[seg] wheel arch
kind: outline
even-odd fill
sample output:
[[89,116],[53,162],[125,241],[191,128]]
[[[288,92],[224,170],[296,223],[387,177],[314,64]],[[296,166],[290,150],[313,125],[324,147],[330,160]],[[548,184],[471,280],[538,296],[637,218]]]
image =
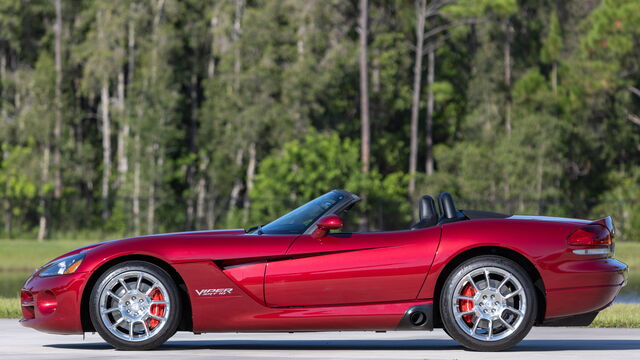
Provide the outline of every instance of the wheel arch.
[[434,327],[441,327],[443,326],[440,314],[439,304],[441,293],[447,278],[456,267],[462,263],[472,258],[484,255],[494,255],[506,258],[515,262],[524,269],[531,279],[535,289],[538,301],[538,311],[535,325],[540,324],[544,319],[546,308],[546,292],[543,280],[540,273],[535,266],[527,257],[516,251],[508,248],[497,246],[482,246],[465,250],[453,258],[444,268],[438,276],[435,287],[433,312],[434,322]]
[[165,270],[171,277],[178,287],[183,306],[183,309],[186,313],[177,330],[192,331],[192,311],[191,304],[185,282],[182,277],[175,268],[168,263],[156,257],[147,255],[133,254],[131,255],[125,255],[114,258],[100,265],[92,274],[85,285],[81,300],[81,309],[80,313],[82,328],[84,332],[94,332],[95,330],[91,321],[89,311],[89,302],[92,290],[99,277],[108,269],[113,266],[128,261],[141,261],[153,264]]

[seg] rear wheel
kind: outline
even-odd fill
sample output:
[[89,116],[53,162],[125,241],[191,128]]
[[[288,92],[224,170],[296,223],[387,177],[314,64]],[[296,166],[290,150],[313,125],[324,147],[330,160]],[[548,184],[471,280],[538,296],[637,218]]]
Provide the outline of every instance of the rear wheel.
[[518,343],[527,335],[534,323],[537,311],[536,294],[530,278],[520,266],[508,259],[496,256],[480,256],[466,261],[457,267],[449,276],[444,285],[440,303],[440,311],[445,329],[450,336],[467,348],[478,351],[499,351],[507,349]]
[[156,348],[162,344],[176,332],[179,323],[181,307],[179,294],[176,285],[168,274],[161,268],[150,263],[138,261],[129,261],[114,266],[107,270],[98,280],[93,288],[90,300],[90,314],[93,325],[103,339],[119,350],[146,350]]

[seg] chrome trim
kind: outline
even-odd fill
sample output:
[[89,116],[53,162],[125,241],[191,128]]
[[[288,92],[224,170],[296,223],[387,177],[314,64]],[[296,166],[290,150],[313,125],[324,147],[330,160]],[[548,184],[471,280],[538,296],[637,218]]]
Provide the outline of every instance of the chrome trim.
[[573,253],[579,255],[608,255],[611,253],[611,249],[607,247],[608,248],[602,248],[582,249],[575,249],[574,248]]

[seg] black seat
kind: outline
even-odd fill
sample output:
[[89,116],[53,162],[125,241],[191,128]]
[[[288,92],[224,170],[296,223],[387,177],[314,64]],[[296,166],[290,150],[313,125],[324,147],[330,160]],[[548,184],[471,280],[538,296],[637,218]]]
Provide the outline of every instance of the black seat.
[[438,224],[439,218],[435,205],[435,201],[432,197],[428,195],[424,195],[420,200],[419,207],[419,212],[420,220],[410,228],[413,230],[434,226]]
[[438,198],[440,210],[442,216],[439,222],[444,223],[450,222],[467,219],[467,218],[463,213],[456,209],[453,199],[450,193],[444,192],[439,194]]

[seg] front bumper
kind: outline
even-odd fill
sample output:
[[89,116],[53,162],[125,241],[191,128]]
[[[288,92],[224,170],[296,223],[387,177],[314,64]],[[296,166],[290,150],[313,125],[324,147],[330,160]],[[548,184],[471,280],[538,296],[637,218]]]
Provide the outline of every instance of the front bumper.
[[573,287],[547,290],[546,299],[547,306],[545,316],[546,321],[554,319],[596,312],[600,311],[612,304],[615,298],[626,283],[628,278],[628,268],[626,264],[614,259],[607,259],[606,262],[599,261],[592,274],[582,269],[580,276],[591,276],[598,279],[599,285],[578,287]]
[[65,334],[82,334],[81,308],[82,296],[86,283],[92,273],[86,272],[41,278],[37,276],[30,278],[24,286],[21,293],[21,305],[23,317],[19,322],[24,326],[48,333]]

